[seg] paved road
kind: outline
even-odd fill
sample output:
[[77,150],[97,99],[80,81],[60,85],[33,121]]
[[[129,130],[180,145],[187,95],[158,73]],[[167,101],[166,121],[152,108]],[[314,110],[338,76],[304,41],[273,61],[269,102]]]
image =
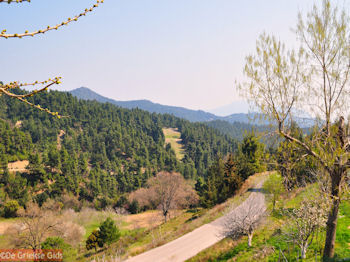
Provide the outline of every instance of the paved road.
[[[206,224],[183,236],[171,242],[126,260],[128,262],[180,262],[185,261],[199,253],[201,251],[211,246],[224,238],[221,234],[223,230],[223,226],[227,215],[226,215],[208,224]],[[259,188],[261,188],[263,182],[260,182],[253,190],[249,197],[239,206],[232,211],[238,216],[244,216],[248,206],[254,203],[254,207],[256,207],[260,210],[265,210],[265,199],[264,194],[260,192]]]

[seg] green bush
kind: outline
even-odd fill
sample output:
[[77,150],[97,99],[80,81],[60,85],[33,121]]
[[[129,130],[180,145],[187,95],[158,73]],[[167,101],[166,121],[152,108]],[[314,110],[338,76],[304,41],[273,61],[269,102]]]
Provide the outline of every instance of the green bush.
[[15,217],[17,216],[17,212],[20,206],[16,200],[11,200],[7,202],[6,202],[4,206],[4,217],[8,218]]
[[109,245],[115,242],[119,239],[121,234],[119,230],[116,226],[114,222],[111,218],[107,218],[100,226],[99,230],[100,234],[99,236],[104,246],[104,244],[105,244]]
[[98,230],[94,230],[89,236],[87,240],[86,241],[86,249],[88,250],[95,249],[95,253],[97,251],[97,247],[103,247],[103,244],[100,237],[100,231]]
[[41,244],[41,248],[44,249],[61,249],[63,252],[63,261],[73,261],[77,254],[77,251],[70,245],[64,241],[65,240],[59,237],[49,237]]

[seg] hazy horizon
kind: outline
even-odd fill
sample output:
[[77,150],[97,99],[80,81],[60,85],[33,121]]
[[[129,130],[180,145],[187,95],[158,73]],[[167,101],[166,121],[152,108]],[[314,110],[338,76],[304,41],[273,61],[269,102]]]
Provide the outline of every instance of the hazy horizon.
[[[2,59],[7,63],[2,68],[0,79],[5,82],[16,81],[30,82],[56,76],[63,76],[63,81],[57,90],[68,91],[84,86],[104,96],[117,100],[133,100],[146,99],[161,104],[208,111],[228,105],[236,101],[240,105],[245,104],[237,93],[234,86],[235,80],[241,81],[245,55],[254,52],[256,38],[263,32],[272,33],[292,46],[295,41],[295,37],[290,29],[295,25],[298,11],[307,12],[315,1],[300,0],[284,2],[275,0],[264,1],[252,0],[238,3],[227,0],[216,2],[205,0],[181,0],[174,2],[155,0],[146,1],[136,0],[134,1],[107,1],[94,11],[78,21],[60,30],[33,38],[1,40],[5,51]],[[0,30],[6,29],[9,33],[41,28],[58,23],[92,5],[94,1],[79,0],[73,1],[64,0],[57,2],[34,1],[30,3],[3,5],[0,11]]]

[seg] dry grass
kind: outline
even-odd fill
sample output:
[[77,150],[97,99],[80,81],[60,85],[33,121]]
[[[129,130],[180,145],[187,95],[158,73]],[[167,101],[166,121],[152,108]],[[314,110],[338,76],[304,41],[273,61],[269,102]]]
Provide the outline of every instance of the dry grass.
[[[155,227],[158,226],[164,222],[164,218],[161,212],[162,211],[148,211],[139,214],[129,215],[124,217],[123,219],[127,224],[128,225],[123,228],[131,230],[142,228],[146,229],[150,229]],[[181,214],[182,212],[183,211],[174,210],[176,211],[171,211],[173,217],[175,217]]]
[[172,149],[174,150],[176,155],[179,160],[182,160],[184,156],[184,148],[182,144],[181,134],[178,130],[177,128],[163,128],[163,132],[165,137],[165,142],[166,144],[170,143]]
[[22,160],[24,161],[19,161],[8,163],[8,168],[9,172],[26,172],[29,171],[25,168],[29,165],[29,161],[27,160]]
[[15,223],[15,221],[13,220],[11,221],[1,221],[0,224],[0,235],[3,235],[7,229]]

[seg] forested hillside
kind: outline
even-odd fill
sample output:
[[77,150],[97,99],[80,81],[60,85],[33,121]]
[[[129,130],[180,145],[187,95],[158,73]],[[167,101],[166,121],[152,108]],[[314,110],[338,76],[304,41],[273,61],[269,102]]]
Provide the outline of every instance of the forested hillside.
[[[81,200],[92,201],[97,201],[97,206],[101,206],[123,193],[133,191],[144,185],[148,178],[154,175],[160,170],[177,171],[183,174],[187,178],[195,179],[204,175],[206,171],[218,154],[224,155],[235,150],[237,146],[236,142],[228,136],[222,135],[218,131],[199,123],[194,124],[170,115],[153,114],[137,109],[130,110],[117,107],[108,103],[104,104],[93,101],[87,101],[79,100],[68,93],[53,91],[33,97],[35,103],[58,112],[63,116],[59,119],[29,107],[17,101],[4,97],[0,98],[0,160],[3,171],[8,163],[17,160],[29,159],[30,163],[27,174],[5,174],[1,176],[1,191],[0,197],[7,197],[18,200],[22,204],[26,202],[29,195],[33,195],[40,203],[51,197],[56,197],[66,193],[72,193]],[[174,152],[170,146],[166,146],[162,127],[171,127],[178,128],[184,145],[185,155],[182,161],[177,160]],[[13,192],[15,188],[21,188],[20,192]]]
[[213,120],[215,121],[210,121],[205,123],[206,125],[216,129],[220,131],[222,133],[228,135],[237,140],[242,140],[245,132],[248,131],[248,132],[254,130],[258,132],[266,132],[272,128],[267,125],[255,125],[243,122],[236,122],[230,123],[226,121],[220,120]]

